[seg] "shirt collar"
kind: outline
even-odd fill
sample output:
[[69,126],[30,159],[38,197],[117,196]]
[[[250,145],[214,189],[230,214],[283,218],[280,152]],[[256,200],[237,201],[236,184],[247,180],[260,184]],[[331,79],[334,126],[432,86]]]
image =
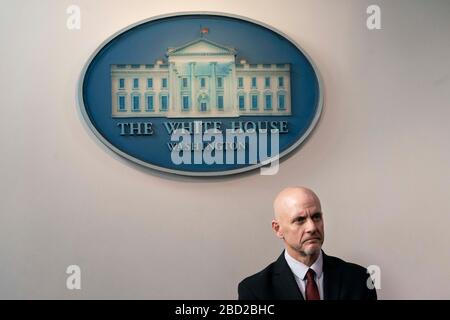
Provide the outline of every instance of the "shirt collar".
[[319,255],[315,262],[313,263],[311,267],[309,267],[295,259],[288,254],[287,250],[285,250],[285,254],[284,254],[286,261],[294,275],[300,279],[303,280],[309,268],[313,269],[316,274],[317,278],[320,278],[322,274],[323,270],[323,260],[322,251],[320,251]]

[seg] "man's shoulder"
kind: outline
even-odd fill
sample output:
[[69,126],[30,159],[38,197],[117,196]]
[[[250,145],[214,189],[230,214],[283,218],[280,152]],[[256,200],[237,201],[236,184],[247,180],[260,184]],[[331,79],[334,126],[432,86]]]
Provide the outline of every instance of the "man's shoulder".
[[355,263],[349,262],[337,257],[325,255],[324,258],[326,260],[325,265],[325,273],[327,268],[332,268],[338,271],[342,276],[367,278],[367,269],[360,265]]
[[243,279],[240,283],[241,286],[241,284],[248,285],[252,285],[259,284],[262,282],[266,281],[272,277],[275,272],[276,268],[276,265],[277,261],[275,261],[271,263],[266,267],[260,271],[254,274]]
[[[239,283],[238,288],[239,299],[297,299],[299,294],[295,279],[285,259],[283,253],[279,258],[260,271],[244,279]],[[367,269],[355,263],[348,262],[340,258],[323,254],[323,271],[327,282],[325,285],[329,291],[328,299],[376,299],[376,292],[369,290],[367,286],[368,274]]]
[[377,300],[377,291],[370,287],[369,284],[370,276],[366,268],[360,265],[346,261],[337,257],[327,256],[326,258],[327,262],[324,266],[324,274],[326,278],[328,274],[334,280],[330,280],[339,288],[338,293],[329,299],[363,300]]
[[[333,256],[327,255],[323,252],[324,260],[324,268],[331,268],[338,271],[344,275],[349,275],[367,277],[367,269],[362,266],[358,264],[346,261],[343,259]],[[249,284],[256,284],[271,279],[273,275],[279,271],[281,262],[280,259],[284,259],[283,253],[277,260],[272,262],[266,267],[260,271],[254,274],[243,279],[240,283]]]
[[238,294],[240,300],[259,299],[267,300],[270,299],[277,299],[277,295],[275,287],[277,286],[276,279],[275,275],[282,272],[283,266],[283,262],[280,257],[278,260],[273,262],[266,267],[260,271],[252,275],[247,277],[240,282],[238,286]]

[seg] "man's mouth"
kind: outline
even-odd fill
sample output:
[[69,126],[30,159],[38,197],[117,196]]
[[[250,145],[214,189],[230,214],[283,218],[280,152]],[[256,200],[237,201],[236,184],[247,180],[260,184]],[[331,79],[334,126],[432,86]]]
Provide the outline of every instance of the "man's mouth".
[[304,242],[319,241],[321,240],[318,238],[312,238],[310,239],[304,241]]

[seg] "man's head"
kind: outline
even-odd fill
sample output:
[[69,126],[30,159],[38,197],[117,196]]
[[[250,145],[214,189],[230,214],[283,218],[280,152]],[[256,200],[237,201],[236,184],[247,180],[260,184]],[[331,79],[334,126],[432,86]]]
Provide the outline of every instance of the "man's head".
[[290,255],[296,258],[308,259],[312,258],[314,261],[320,252],[324,239],[324,227],[320,201],[316,194],[312,190],[302,187],[288,187],[280,192],[277,196],[274,202],[274,207],[275,217],[272,223],[272,228],[278,237],[284,241],[286,249]]

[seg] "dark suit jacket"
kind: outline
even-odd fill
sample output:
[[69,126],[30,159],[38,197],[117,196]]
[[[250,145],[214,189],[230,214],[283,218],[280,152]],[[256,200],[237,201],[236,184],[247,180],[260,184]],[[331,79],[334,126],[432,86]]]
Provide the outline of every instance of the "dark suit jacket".
[[[277,260],[260,272],[243,280],[239,283],[238,290],[239,300],[304,300],[293,274],[285,259],[283,252]],[[367,288],[367,280],[369,276],[366,269],[358,265],[346,262],[338,258],[326,255],[323,251],[323,287],[325,300],[338,300],[342,299],[349,300],[377,300],[376,290]]]

